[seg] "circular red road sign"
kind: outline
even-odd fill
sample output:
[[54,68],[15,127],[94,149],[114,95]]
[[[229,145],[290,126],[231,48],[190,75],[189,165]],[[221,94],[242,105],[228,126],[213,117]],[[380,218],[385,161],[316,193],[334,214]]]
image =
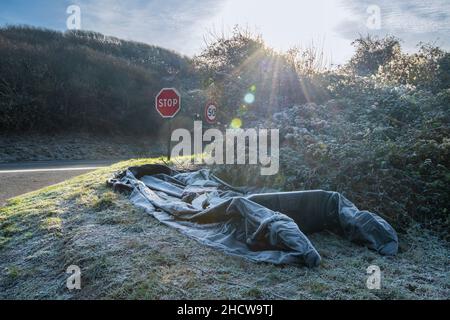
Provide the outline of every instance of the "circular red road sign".
[[181,108],[181,97],[177,90],[173,88],[163,88],[158,94],[155,99],[155,105],[156,109],[160,115],[164,118],[172,118],[178,113]]
[[217,116],[218,108],[216,103],[210,102],[205,107],[205,118],[208,123],[213,124],[216,122]]

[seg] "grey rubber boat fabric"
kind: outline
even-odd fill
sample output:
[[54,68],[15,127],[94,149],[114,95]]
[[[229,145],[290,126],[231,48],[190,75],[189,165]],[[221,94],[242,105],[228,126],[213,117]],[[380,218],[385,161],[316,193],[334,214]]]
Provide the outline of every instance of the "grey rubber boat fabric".
[[294,264],[315,267],[320,263],[321,257],[308,238],[306,234],[328,230],[385,255],[396,255],[398,248],[398,240],[396,232],[384,219],[370,212],[357,210],[356,206],[339,193],[319,190],[294,192],[256,193],[247,189],[234,187],[219,179],[206,169],[190,172],[179,172],[162,165],[145,165],[138,167],[132,167],[109,180],[108,184],[118,191],[129,191],[131,203],[141,208],[163,223],[174,228],[206,245],[216,248],[230,254],[246,258],[253,261],[280,264]]

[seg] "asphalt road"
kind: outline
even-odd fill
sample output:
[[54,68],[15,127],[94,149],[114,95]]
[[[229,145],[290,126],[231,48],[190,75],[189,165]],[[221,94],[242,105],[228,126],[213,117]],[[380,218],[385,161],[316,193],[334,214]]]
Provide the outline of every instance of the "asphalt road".
[[120,160],[102,161],[43,161],[15,163],[0,163],[0,206],[4,205],[7,199],[45,187],[52,185],[99,168],[108,166]]

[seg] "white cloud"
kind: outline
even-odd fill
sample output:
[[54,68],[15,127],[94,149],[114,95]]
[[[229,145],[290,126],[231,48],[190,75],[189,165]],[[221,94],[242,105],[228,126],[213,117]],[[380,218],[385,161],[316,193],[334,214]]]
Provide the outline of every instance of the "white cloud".
[[144,42],[169,48],[187,54],[192,54],[199,48],[192,43],[200,44],[204,30],[201,30],[202,23],[213,15],[220,5],[221,1],[207,0],[200,1],[190,0],[148,1],[132,0],[127,1],[111,0],[79,0],[74,2],[81,7],[82,15],[82,29],[92,30],[125,39]]
[[[381,35],[390,34],[398,37],[402,40],[405,48],[411,50],[420,42],[435,42],[446,49],[450,49],[450,40],[448,36],[450,33],[450,2],[447,0],[431,0],[427,1],[419,0],[402,1],[384,0],[341,0],[341,5],[349,10],[350,13],[346,19],[342,21],[337,30],[341,36],[347,39],[353,39],[360,34],[372,34]],[[365,19],[367,18],[366,9],[370,4],[375,4],[379,6],[381,10],[381,17],[382,27],[379,31],[368,30],[365,25]]]

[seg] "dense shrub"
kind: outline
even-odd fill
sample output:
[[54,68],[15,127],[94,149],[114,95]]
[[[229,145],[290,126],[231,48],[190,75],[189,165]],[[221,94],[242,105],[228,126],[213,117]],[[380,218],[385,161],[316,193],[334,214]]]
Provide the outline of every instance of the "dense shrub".
[[[203,76],[203,84],[211,98],[217,101],[222,107],[222,116],[227,122],[234,116],[239,116],[245,119],[250,119],[271,114],[279,108],[306,101],[303,91],[298,89],[303,87],[301,78],[296,71],[296,65],[289,55],[276,52],[265,45],[261,37],[236,27],[230,37],[216,36],[200,55],[195,58],[195,64]],[[247,104],[244,98],[247,93],[252,93],[255,97],[255,101]]]
[[390,36],[380,39],[368,35],[367,37],[361,37],[357,39],[352,43],[356,47],[356,52],[349,62],[348,65],[353,73],[357,75],[364,76],[372,75],[376,73],[380,67],[388,63],[400,50],[400,43],[398,39]]
[[397,51],[390,61],[380,67],[376,76],[382,81],[396,85],[412,85],[422,89],[427,89],[433,91],[437,91],[450,87],[449,77],[450,69],[450,54],[444,51],[439,48],[428,45],[422,45],[418,53],[408,54]]

